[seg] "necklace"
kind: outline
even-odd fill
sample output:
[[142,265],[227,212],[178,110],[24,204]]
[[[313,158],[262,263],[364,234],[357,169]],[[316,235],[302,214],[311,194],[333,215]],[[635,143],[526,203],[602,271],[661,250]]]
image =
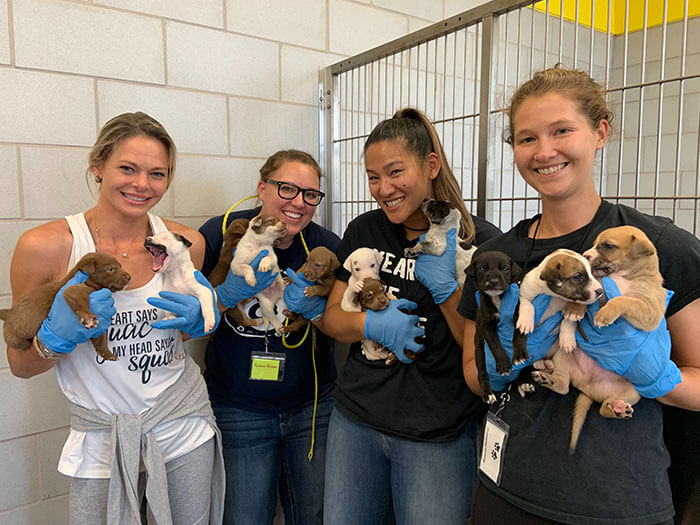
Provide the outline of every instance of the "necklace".
[[411,231],[418,231],[423,232],[428,230],[429,228],[430,227],[422,228],[413,228],[403,224],[404,228]]
[[[100,230],[97,224],[96,219],[96,215],[93,209],[92,214],[92,218],[93,228],[95,232],[95,237],[96,251],[99,251],[101,246],[100,235]],[[118,254],[124,259],[128,259],[129,252],[131,248],[124,250],[117,245],[113,238],[112,242]]]

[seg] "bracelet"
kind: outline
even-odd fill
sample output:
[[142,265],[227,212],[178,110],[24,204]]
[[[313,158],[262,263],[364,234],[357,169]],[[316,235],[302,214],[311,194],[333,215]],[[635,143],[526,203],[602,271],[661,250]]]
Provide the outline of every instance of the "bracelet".
[[43,359],[56,360],[62,357],[65,354],[57,353],[50,349],[35,335],[33,339],[33,345],[39,357]]
[[309,321],[315,322],[319,321],[322,317],[324,312],[322,312],[313,318]]

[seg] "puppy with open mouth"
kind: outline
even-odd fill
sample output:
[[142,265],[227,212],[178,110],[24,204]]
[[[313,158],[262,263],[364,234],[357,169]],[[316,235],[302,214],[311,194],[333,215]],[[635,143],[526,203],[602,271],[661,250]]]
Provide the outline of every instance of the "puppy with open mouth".
[[[194,296],[199,300],[201,311],[204,321],[204,332],[209,332],[215,327],[216,319],[214,308],[216,301],[215,292],[198,282],[195,276],[195,268],[190,257],[189,249],[191,242],[182,235],[168,231],[164,231],[156,235],[147,237],[144,242],[144,246],[151,254],[153,258],[153,271],[163,276],[163,290],[181,293]],[[173,318],[175,316],[169,316],[165,319]]]

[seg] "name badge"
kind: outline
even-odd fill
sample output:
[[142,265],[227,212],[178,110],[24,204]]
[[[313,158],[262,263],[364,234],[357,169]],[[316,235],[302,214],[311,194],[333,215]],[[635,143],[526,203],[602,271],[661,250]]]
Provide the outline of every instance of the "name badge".
[[251,352],[251,361],[250,380],[275,381],[279,382],[283,381],[284,377],[286,354],[282,353],[264,352]]
[[484,428],[483,439],[479,469],[497,485],[499,485],[500,481],[502,465],[509,432],[509,428],[508,424],[492,413],[488,412]]

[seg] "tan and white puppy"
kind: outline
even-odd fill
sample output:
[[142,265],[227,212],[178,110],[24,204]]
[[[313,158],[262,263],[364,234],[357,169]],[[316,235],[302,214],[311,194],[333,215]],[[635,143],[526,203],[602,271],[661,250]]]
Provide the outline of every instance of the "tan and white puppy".
[[[254,286],[256,282],[255,273],[250,263],[258,254],[262,250],[268,250],[268,254],[262,258],[258,266],[258,271],[266,271],[279,272],[278,262],[274,249],[274,243],[287,234],[287,227],[285,223],[272,216],[261,214],[251,219],[245,234],[239,241],[230,266],[232,273],[242,276],[250,286]],[[260,307],[266,331],[271,323],[279,334],[283,334],[283,325],[276,315],[275,306],[280,301],[281,311],[287,308],[283,301],[284,282],[280,273],[268,288],[256,294]]]
[[546,294],[552,297],[541,321],[559,311],[563,311],[564,317],[560,325],[559,340],[559,347],[570,353],[576,346],[576,324],[585,314],[587,306],[603,295],[603,287],[592,274],[590,265],[585,257],[571,250],[559,249],[546,256],[540,264],[525,275],[520,286],[518,319],[515,327],[523,334],[530,334],[535,328],[535,312],[532,302],[537,295]]
[[[194,275],[195,268],[192,262],[189,250],[192,243],[182,235],[167,230],[156,235],[147,237],[144,243],[145,248],[150,252],[153,258],[153,271],[161,274],[163,279],[163,290],[176,292],[196,297],[199,301],[202,315],[204,320],[204,329],[207,333],[214,328],[216,321],[214,309],[216,302],[216,294],[206,286],[199,283]],[[169,314],[166,319],[175,317]]]
[[620,290],[621,296],[609,299],[597,313],[594,319],[596,326],[608,326],[621,316],[636,328],[645,331],[652,331],[656,329],[664,316],[666,305],[666,291],[663,287],[663,279],[659,270],[659,263],[656,249],[644,232],[634,226],[621,226],[605,230],[597,236],[593,247],[582,254],[590,261],[593,275],[600,278],[606,276],[612,278]]
[[382,257],[378,250],[364,247],[362,247],[353,251],[345,260],[343,266],[351,274],[348,280],[348,285],[343,295],[341,302],[341,309],[350,312],[357,312],[361,311],[359,304],[355,300],[356,294],[362,290],[363,279],[370,278],[378,279]]
[[[404,253],[405,257],[416,257],[421,253],[436,255],[441,255],[446,248],[446,236],[450,229],[454,228],[458,234],[460,227],[461,213],[451,202],[432,199],[425,199],[421,205],[421,209],[429,220],[430,226],[423,240],[412,247],[405,248]],[[464,283],[466,277],[465,270],[469,265],[477,247],[457,239],[455,261],[455,278],[460,289],[463,289]]]

